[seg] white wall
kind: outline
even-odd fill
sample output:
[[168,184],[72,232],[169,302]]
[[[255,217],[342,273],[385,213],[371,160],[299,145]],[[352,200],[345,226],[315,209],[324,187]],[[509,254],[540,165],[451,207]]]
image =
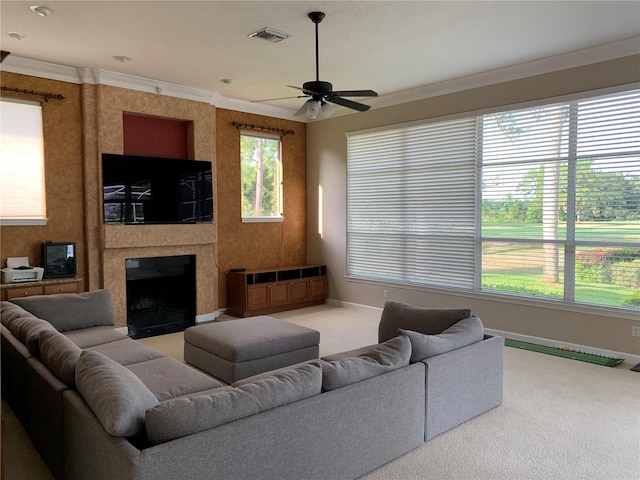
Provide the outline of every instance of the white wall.
[[[640,323],[640,315],[607,316],[597,309],[576,311],[562,306],[554,307],[538,302],[509,302],[494,296],[471,294],[461,294],[444,290],[409,288],[375,282],[346,280],[346,132],[514,104],[627,84],[640,81],[640,55],[619,59],[431,98],[405,104],[309,123],[307,127],[307,222],[308,262],[327,264],[329,283],[329,298],[337,301],[379,307],[384,305],[383,291],[388,289],[389,299],[425,306],[467,306],[480,316],[488,328],[636,355],[640,355],[640,339],[631,335],[631,326]],[[322,187],[322,235],[318,233],[319,187]]]

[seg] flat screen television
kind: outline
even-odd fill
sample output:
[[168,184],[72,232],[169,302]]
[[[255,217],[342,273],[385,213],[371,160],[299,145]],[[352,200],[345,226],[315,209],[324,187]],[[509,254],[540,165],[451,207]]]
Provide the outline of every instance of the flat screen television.
[[206,222],[213,222],[213,201],[212,168],[211,162],[205,161],[149,157],[129,155],[102,154],[102,163],[104,222],[108,224],[172,224]]

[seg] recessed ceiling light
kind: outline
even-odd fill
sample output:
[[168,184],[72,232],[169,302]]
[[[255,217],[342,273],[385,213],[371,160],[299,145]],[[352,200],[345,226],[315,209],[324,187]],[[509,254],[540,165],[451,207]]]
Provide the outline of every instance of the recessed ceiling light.
[[34,5],[30,7],[30,10],[42,17],[46,17],[53,13],[53,9],[49,8],[51,7]]
[[119,55],[118,55],[111,57],[115,60],[121,63],[127,63],[132,61],[132,58],[127,56]]
[[24,34],[19,32],[7,32],[7,35],[13,39],[19,41],[24,39],[28,37]]

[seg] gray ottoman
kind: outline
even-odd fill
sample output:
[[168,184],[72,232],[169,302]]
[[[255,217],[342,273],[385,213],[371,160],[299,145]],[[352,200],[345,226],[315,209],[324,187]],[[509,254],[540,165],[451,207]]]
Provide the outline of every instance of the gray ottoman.
[[190,364],[229,384],[241,379],[264,372],[284,367],[319,357],[319,348],[320,332],[268,316],[257,316],[190,327],[184,331],[184,360]]

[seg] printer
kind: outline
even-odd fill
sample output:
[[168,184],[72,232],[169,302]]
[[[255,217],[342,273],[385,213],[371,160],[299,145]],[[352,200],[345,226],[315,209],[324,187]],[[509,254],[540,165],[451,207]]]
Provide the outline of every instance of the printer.
[[10,283],[33,282],[39,281],[43,278],[44,269],[40,267],[34,267],[29,265],[28,257],[7,257],[7,268],[0,269],[1,275],[2,283]]

